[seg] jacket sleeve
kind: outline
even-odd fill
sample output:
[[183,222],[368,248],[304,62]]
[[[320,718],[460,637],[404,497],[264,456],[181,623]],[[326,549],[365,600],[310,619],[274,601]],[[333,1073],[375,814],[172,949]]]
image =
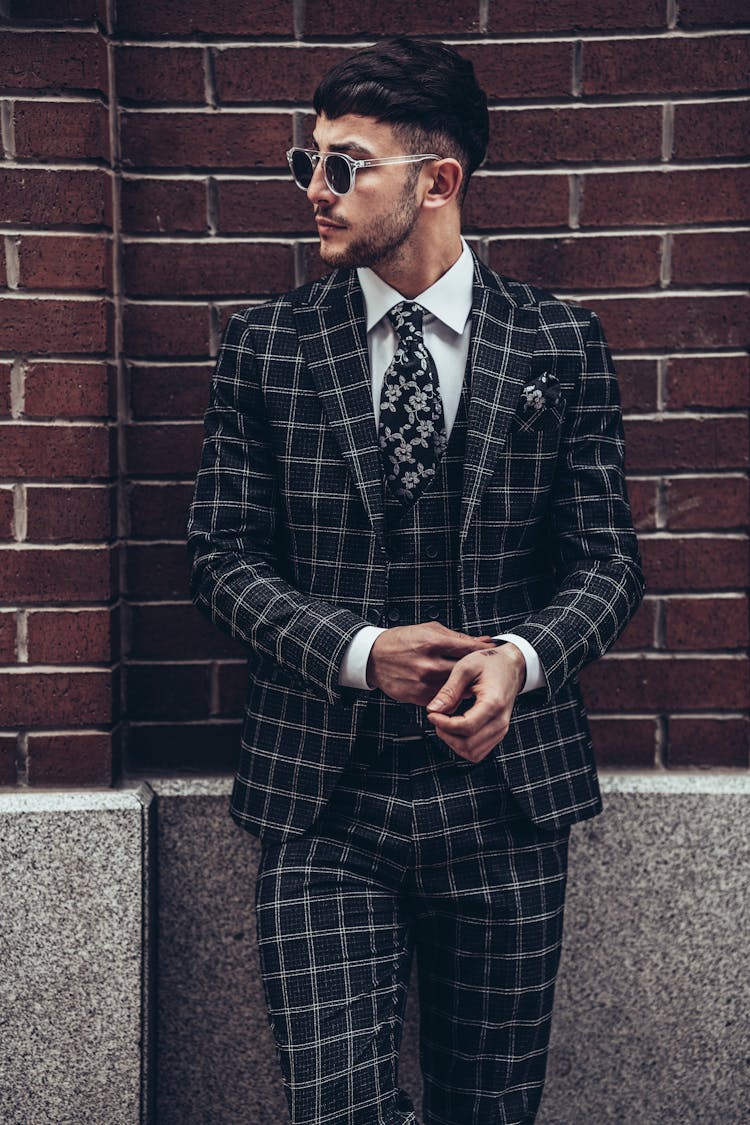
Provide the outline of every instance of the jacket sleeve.
[[618,389],[611,358],[598,318],[592,313],[585,344],[585,361],[565,421],[560,456],[550,507],[550,540],[556,577],[556,591],[546,606],[513,627],[513,631],[528,641],[538,654],[547,682],[548,700],[586,663],[599,657],[613,644],[641,602],[644,588],[639,554],[628,501],[624,473],[624,438]]
[[191,590],[195,604],[208,614],[220,629],[248,645],[259,656],[275,663],[333,701],[339,700],[338,670],[344,651],[356,632],[369,623],[348,610],[307,597],[283,577],[283,532],[279,525],[278,479],[263,404],[249,325],[239,312],[228,321],[211,386],[202,457],[189,518],[188,543],[192,557]]

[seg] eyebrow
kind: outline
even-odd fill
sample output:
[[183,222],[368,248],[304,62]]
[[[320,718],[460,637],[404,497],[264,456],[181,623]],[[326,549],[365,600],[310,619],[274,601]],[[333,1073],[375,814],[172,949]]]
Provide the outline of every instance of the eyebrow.
[[[372,150],[365,143],[354,139],[338,144],[331,144],[326,151],[350,154],[354,151],[361,153],[366,157],[372,157]],[[319,145],[313,133],[312,142],[316,149],[319,149]]]

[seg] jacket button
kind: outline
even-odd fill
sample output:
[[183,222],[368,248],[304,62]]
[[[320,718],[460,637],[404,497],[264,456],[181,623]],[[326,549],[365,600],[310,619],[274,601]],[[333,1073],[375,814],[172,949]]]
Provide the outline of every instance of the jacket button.
[[396,608],[391,608],[388,612],[387,617],[390,622],[396,624],[400,619],[400,611]]
[[381,621],[382,617],[380,611],[375,608],[371,607],[366,611],[366,618],[374,624],[379,625]]
[[427,615],[428,619],[433,620],[438,620],[440,616],[440,611],[438,607],[434,605],[427,607]]
[[431,542],[427,544],[425,551],[427,557],[433,560],[438,558],[439,552],[437,545]]

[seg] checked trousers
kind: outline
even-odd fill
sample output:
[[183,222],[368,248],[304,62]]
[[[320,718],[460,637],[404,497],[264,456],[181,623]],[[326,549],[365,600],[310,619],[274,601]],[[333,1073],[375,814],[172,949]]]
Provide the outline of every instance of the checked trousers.
[[[543,1089],[555,978],[559,960],[567,863],[568,829],[545,832],[526,820],[504,788],[493,752],[479,764],[468,764],[430,735],[393,744],[378,756],[361,742],[323,815],[308,832],[285,843],[264,845],[256,892],[259,951],[270,1021],[277,1045],[292,1122],[337,1125],[402,1125],[532,1125]],[[412,957],[416,951],[420,1005],[420,1057],[424,1078],[423,1116],[419,1117],[398,1084],[398,1053]]]

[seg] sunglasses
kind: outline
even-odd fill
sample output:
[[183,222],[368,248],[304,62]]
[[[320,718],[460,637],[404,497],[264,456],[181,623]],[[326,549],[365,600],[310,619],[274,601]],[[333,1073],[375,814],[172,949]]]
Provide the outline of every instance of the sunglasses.
[[289,150],[286,155],[294,181],[300,189],[305,190],[310,186],[318,162],[322,163],[323,173],[326,185],[336,196],[346,195],[354,189],[357,169],[390,165],[418,163],[425,160],[440,159],[437,154],[427,154],[396,156],[387,158],[356,160],[342,153],[330,152],[322,152],[295,147]]

